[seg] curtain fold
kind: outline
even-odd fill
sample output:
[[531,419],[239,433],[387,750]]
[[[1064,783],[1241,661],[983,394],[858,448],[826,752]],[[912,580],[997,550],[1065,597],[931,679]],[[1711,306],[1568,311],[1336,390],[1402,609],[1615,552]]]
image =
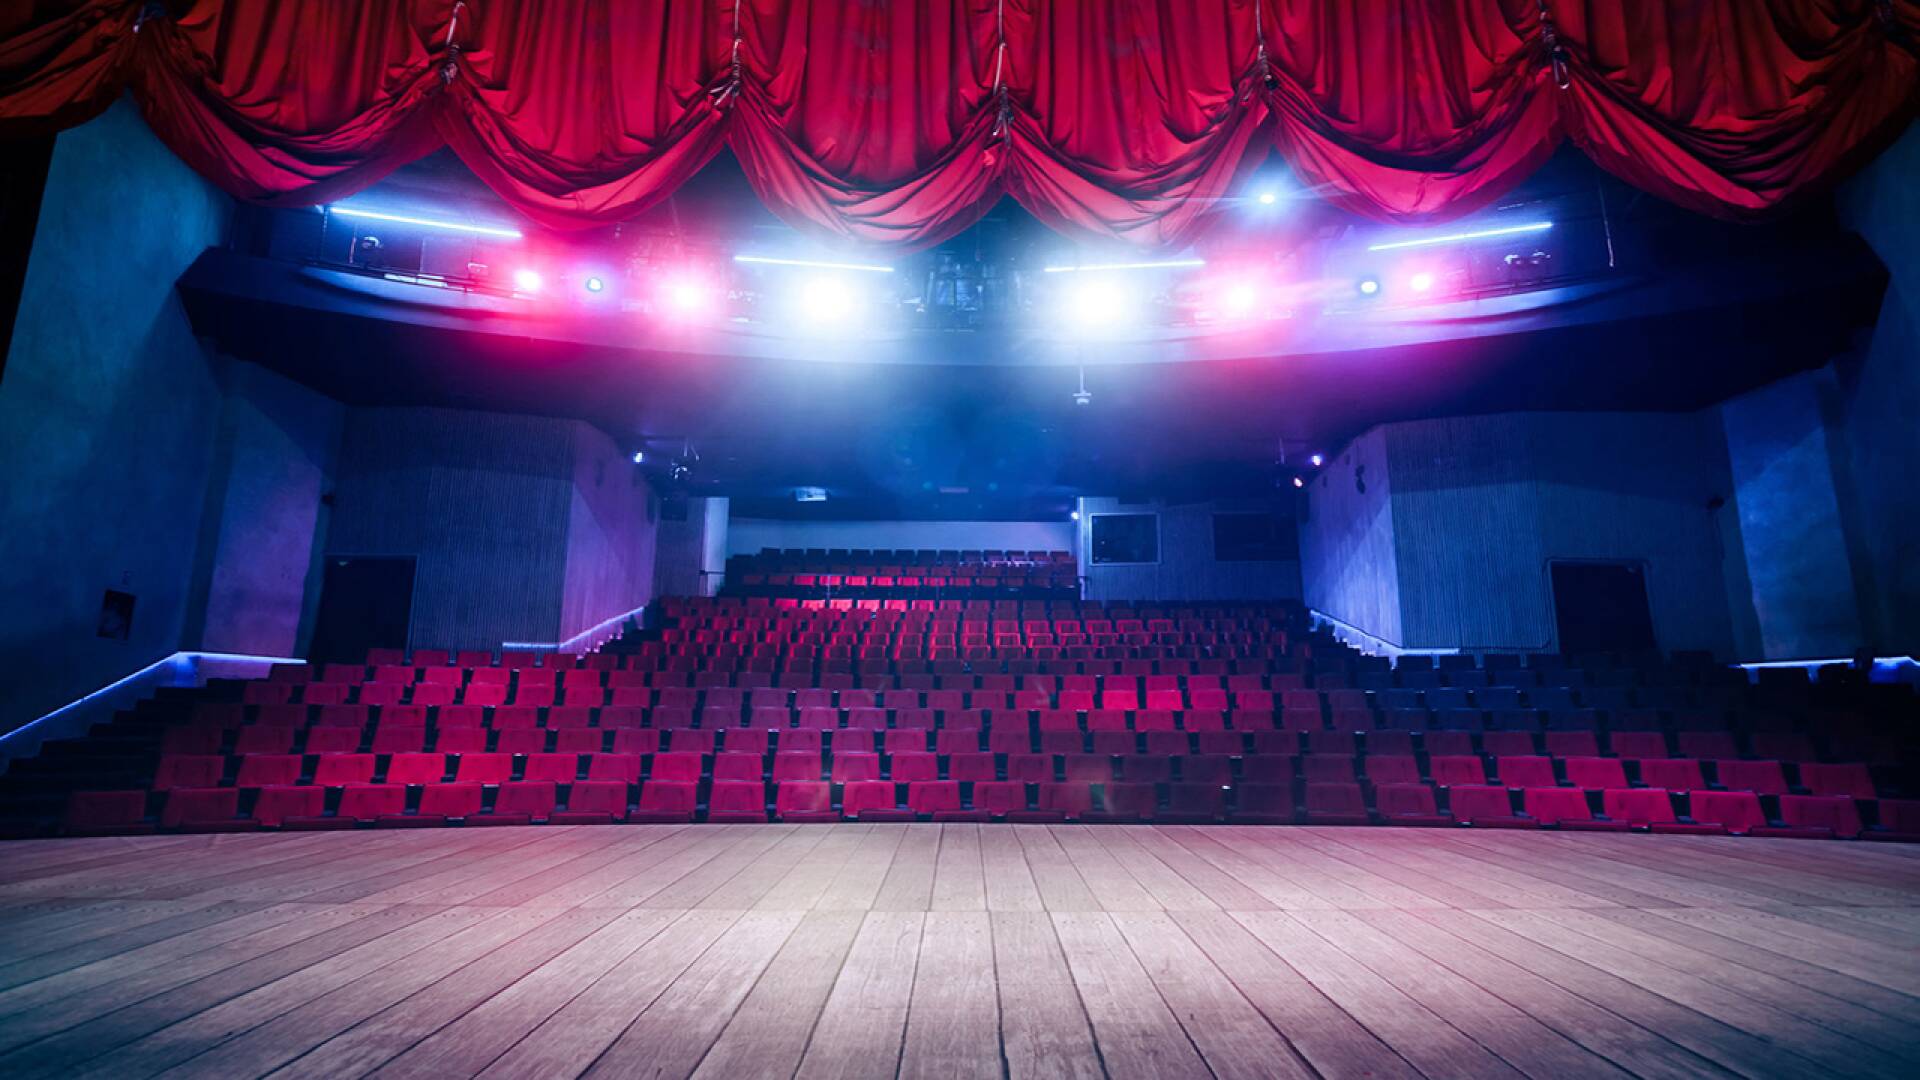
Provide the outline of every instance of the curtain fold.
[[26,0],[0,9],[0,136],[83,123],[130,88],[157,134],[195,169],[238,197],[276,205],[333,200],[444,144],[525,215],[554,228],[588,227],[628,217],[663,199],[727,145],[762,199],[781,218],[828,240],[918,247],[963,230],[1005,194],[1060,231],[1151,246],[1183,246],[1224,220],[1268,151],[1278,151],[1305,187],[1337,205],[1387,221],[1428,222],[1468,213],[1512,188],[1568,138],[1602,167],[1652,193],[1709,215],[1755,217],[1832,185],[1896,136],[1915,111],[1920,80],[1920,0],[914,0],[173,0]]

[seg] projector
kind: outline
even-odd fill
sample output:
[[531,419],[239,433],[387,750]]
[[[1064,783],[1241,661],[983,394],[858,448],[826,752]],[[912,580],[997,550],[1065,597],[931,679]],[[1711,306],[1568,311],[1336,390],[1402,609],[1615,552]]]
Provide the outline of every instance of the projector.
[[1092,399],[1092,392],[1082,389],[1072,393],[1072,399],[1077,406],[1084,406],[1089,405]]

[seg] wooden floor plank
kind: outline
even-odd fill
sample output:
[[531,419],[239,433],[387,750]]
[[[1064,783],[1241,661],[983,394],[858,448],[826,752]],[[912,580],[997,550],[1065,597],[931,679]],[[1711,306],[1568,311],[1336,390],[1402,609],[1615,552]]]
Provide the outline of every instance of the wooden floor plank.
[[1362,1078],[1437,1076],[1910,1076],[1920,1067],[1920,852],[1886,845],[1472,830],[871,823],[635,825],[43,840],[0,845],[0,1076],[17,1077],[582,1076],[1262,1076]]
[[819,1014],[796,1076],[803,1078],[877,1078],[894,1076],[898,1070],[926,914],[921,912],[872,911],[866,914]]
[[999,1009],[990,917],[983,911],[933,911],[925,920],[910,999],[899,1073],[901,1078],[999,1077],[1001,1073],[999,1046]]

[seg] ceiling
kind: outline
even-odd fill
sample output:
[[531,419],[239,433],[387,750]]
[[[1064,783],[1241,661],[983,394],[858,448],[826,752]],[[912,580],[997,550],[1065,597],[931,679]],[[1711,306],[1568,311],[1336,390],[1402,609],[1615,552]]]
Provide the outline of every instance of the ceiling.
[[[729,329],[695,335],[637,332],[632,324],[530,317],[478,299],[425,303],[404,287],[238,250],[210,250],[179,284],[195,329],[229,354],[257,361],[353,404],[433,404],[587,419],[661,463],[690,444],[699,453],[686,490],[731,495],[747,513],[793,516],[963,518],[1059,516],[1080,493],[1191,498],[1283,492],[1309,452],[1329,450],[1372,424],[1395,419],[1522,409],[1695,409],[1843,352],[1876,314],[1885,274],[1866,248],[1816,213],[1779,226],[1742,229],[1673,218],[1655,204],[1639,217],[1634,271],[1509,298],[1385,311],[1359,319],[1300,320],[1223,338],[1166,332],[1101,347],[1070,347],[1017,330],[901,335],[857,347]],[[678,213],[680,229],[780,231],[725,159],[658,213]],[[390,184],[451,199],[491,198],[455,161],[437,156],[396,175]],[[1558,160],[1537,184],[1583,184],[1594,178]],[[1008,203],[985,226],[1027,235]],[[827,503],[795,504],[794,486],[826,487]],[[1072,398],[1081,365],[1092,401],[1077,406]]]

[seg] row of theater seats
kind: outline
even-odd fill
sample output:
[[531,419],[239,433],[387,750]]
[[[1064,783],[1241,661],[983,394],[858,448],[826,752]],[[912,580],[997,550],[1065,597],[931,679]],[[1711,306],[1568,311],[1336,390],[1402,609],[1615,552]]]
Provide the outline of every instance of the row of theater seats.
[[765,551],[757,555],[739,555],[728,559],[723,594],[738,597],[830,597],[897,600],[1012,599],[1073,599],[1079,595],[1077,567],[1070,552],[936,551],[843,550]]
[[949,566],[1008,565],[1019,566],[1072,565],[1075,561],[1072,552],[1063,550],[798,548],[763,548],[759,553],[730,556],[729,564],[755,568],[836,568],[883,565],[900,566]]
[[[625,815],[668,813],[718,821],[751,814],[744,784],[760,791],[759,817],[827,786],[827,813],[845,814],[849,785],[891,785],[897,798],[883,805],[879,787],[857,787],[853,814],[1060,814],[1094,821],[1115,815],[1204,820],[1418,821],[1422,816],[1463,822],[1580,821],[1568,796],[1585,802],[1593,820],[1714,826],[1691,809],[1748,807],[1735,831],[1814,829],[1807,818],[1846,803],[1874,837],[1904,835],[1903,766],[1911,756],[1912,695],[1899,688],[1760,681],[1702,663],[1607,657],[1570,665],[1535,658],[1442,658],[1389,666],[1310,632],[1299,609],[1281,605],[1116,609],[1084,604],[956,604],[955,626],[979,611],[987,625],[1075,619],[1079,627],[1178,638],[1098,660],[933,658],[929,639],[899,633],[923,613],[895,600],[821,603],[724,599],[664,600],[653,626],[592,657],[548,657],[378,653],[367,664],[277,668],[270,678],[145,704],[108,736],[125,742],[108,799],[143,812],[129,827],[157,824],[154,813],[190,828],[223,815],[165,811],[178,792],[236,792],[229,819],[261,822],[256,802],[323,797],[324,810],[290,817],[333,819],[347,790],[399,787],[409,800],[400,817],[420,819],[423,793],[437,791],[426,819],[467,820],[441,803],[479,785],[478,818],[500,818],[498,799],[513,785],[554,785],[553,814],[613,812],[611,793],[587,787],[593,809],[574,806],[577,784],[623,783]],[[919,651],[873,663],[790,655],[797,644],[881,631]],[[66,793],[83,786],[85,744],[52,747],[42,788]],[[783,655],[756,671],[749,641],[779,642]],[[629,778],[593,775],[598,760],[637,762]],[[510,805],[540,807],[538,789],[513,788]],[[1506,794],[1508,815],[1493,814],[1492,790]],[[1652,791],[1663,794],[1673,819],[1660,818]],[[1632,804],[1647,820],[1608,812]],[[84,804],[68,825],[87,828]]]
[[1799,762],[1834,760],[1890,765],[1904,760],[1910,747],[1894,739],[1835,733],[1818,742],[1806,732],[1773,730],[1549,729],[1508,730],[1406,729],[1378,726],[1377,718],[1361,718],[1358,728],[1293,711],[1276,720],[1272,713],[1172,713],[1053,710],[1018,712],[753,707],[749,710],[552,707],[473,707],[261,705],[199,702],[181,719],[163,726],[161,754],[288,753],[297,746],[306,753],[419,751],[430,740],[439,752],[592,752],[629,746],[657,750],[663,735],[711,753],[720,737],[765,753],[769,743],[817,749],[829,737],[834,749],[912,751],[1021,753],[1032,752],[1279,754],[1310,753],[1396,755],[1523,757],[1540,753],[1566,758],[1666,759],[1775,759]]
[[1633,830],[1810,838],[1920,840],[1920,801],[1880,802],[1878,821],[1864,826],[1855,800],[1842,796],[1783,795],[1766,800],[1748,791],[1673,792],[1649,787],[1588,792],[1575,788],[1435,787],[1423,784],[1380,784],[1369,792],[1354,782],[1250,783],[1232,787],[1202,782],[1052,782],[923,780],[779,781],[770,786],[758,779],[693,781],[513,780],[494,785],[458,780],[410,787],[392,783],[170,789],[160,794],[157,821],[150,819],[152,797],[141,791],[75,792],[65,814],[69,832],[92,835],[152,832],[155,828],[206,831],[465,825],[598,824],[619,822],[886,821],[1135,822],[1443,826]]

